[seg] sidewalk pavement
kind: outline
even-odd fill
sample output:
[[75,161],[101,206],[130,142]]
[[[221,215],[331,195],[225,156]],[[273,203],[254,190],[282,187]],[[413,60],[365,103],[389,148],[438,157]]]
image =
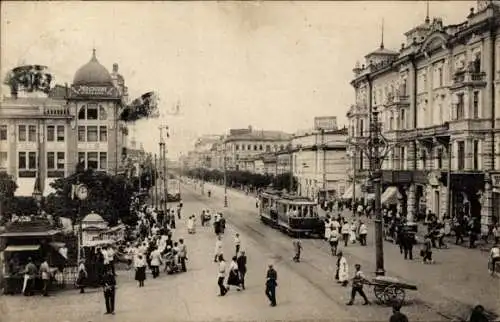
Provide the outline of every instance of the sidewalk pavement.
[[[448,249],[434,249],[433,254],[436,264],[425,265],[421,262],[419,254],[420,247],[414,248],[414,261],[405,261],[399,251],[399,247],[389,242],[384,242],[384,249],[385,267],[387,271],[387,275],[401,278],[414,283],[419,287],[419,292],[424,295],[424,299],[435,303],[438,309],[455,310],[459,316],[466,316],[470,308],[480,303],[488,310],[500,315],[500,309],[498,302],[500,295],[500,279],[489,276],[487,268],[488,253],[453,245]],[[374,270],[375,255],[373,250],[374,240],[374,226],[369,226],[368,247],[364,247],[357,245],[349,245],[345,250],[351,263],[355,261],[362,264],[366,272]],[[249,209],[255,210],[254,200],[246,197],[243,193],[239,193],[231,190],[231,197],[230,204],[238,203]],[[326,243],[319,240],[305,240],[304,246],[306,247],[305,254],[310,246],[322,249],[325,257],[330,252]]]
[[[238,292],[233,289],[224,297],[218,297],[217,274],[218,265],[213,262],[215,236],[211,226],[201,227],[197,223],[197,232],[193,235],[187,234],[185,220],[191,214],[198,214],[205,205],[197,201],[184,200],[183,220],[178,220],[173,239],[184,238],[188,249],[188,272],[174,275],[165,275],[162,271],[158,279],[153,280],[149,272],[144,288],[138,288],[133,278],[133,271],[119,271],[116,299],[116,316],[104,315],[104,300],[100,289],[89,290],[86,294],[79,294],[78,290],[56,293],[49,297],[41,297],[5,296],[0,302],[0,321],[7,322],[52,321],[56,322],[77,321],[209,321],[244,321],[326,319],[331,319],[347,321],[350,317],[343,307],[333,304],[317,290],[313,288],[285,265],[278,262],[275,257],[252,241],[249,237],[241,234],[242,248],[246,250],[248,258],[248,272],[245,291]],[[274,262],[278,272],[277,307],[270,307],[264,294],[266,269],[269,262]],[[224,251],[228,265],[233,251],[233,237],[231,232],[227,232],[224,241]]]

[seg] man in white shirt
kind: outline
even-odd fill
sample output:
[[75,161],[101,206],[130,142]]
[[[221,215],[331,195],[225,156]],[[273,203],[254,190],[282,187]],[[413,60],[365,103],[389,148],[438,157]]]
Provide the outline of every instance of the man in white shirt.
[[217,262],[220,255],[222,255],[222,237],[219,235],[216,240],[215,246],[214,257],[214,262]]
[[240,236],[238,232],[237,234],[236,232],[234,240],[235,248],[235,253],[237,257],[238,255],[240,250],[241,244]]
[[360,243],[362,246],[366,246],[366,239],[368,230],[366,224],[362,222],[360,222],[359,231],[359,235]]
[[344,246],[347,247],[348,243],[351,226],[350,225],[346,220],[342,226],[341,231],[341,232],[344,243]]
[[153,250],[150,255],[151,263],[151,269],[153,278],[155,278],[159,276],[159,268],[162,263],[161,257],[161,253],[159,249],[157,248]]
[[498,245],[496,243],[492,248],[490,252],[490,271],[491,275],[494,275],[496,271],[496,265],[499,261],[500,263],[500,249]]
[[226,274],[226,262],[225,262],[222,254],[220,254],[217,259],[219,264],[218,266],[217,283],[219,287],[220,291],[219,296],[225,296],[228,291],[227,287],[225,286],[224,285],[224,281]]

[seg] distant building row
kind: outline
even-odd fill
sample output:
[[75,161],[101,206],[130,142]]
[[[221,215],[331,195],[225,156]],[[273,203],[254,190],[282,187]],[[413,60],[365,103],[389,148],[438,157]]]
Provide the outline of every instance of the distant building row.
[[289,134],[277,131],[254,130],[251,126],[245,129],[231,129],[227,135],[210,135],[199,138],[195,144],[194,150],[188,153],[182,160],[184,168],[203,168],[208,169],[246,171],[253,173],[275,175],[287,173],[291,171],[298,181],[298,194],[314,199],[319,195],[332,197],[342,195],[346,188],[346,171],[349,161],[346,156],[347,140],[347,128],[338,129],[335,117],[321,117],[315,119],[315,129],[294,134]]

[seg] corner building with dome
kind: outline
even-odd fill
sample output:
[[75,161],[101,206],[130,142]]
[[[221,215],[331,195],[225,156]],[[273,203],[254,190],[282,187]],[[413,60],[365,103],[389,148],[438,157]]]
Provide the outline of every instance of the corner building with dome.
[[111,74],[98,60],[94,49],[89,61],[76,71],[71,85],[56,85],[49,94],[39,93],[19,93],[17,97],[2,97],[0,104],[0,172],[6,172],[14,177],[18,186],[16,196],[31,196],[35,187],[36,178],[39,177],[37,185],[45,196],[54,191],[49,184],[59,178],[73,174],[78,163],[82,161],[86,168],[92,168],[99,171],[106,171],[113,174],[121,172],[127,156],[127,141],[128,129],[126,123],[119,119],[120,112],[128,102],[128,93],[123,76],[118,73],[118,64],[114,63]]

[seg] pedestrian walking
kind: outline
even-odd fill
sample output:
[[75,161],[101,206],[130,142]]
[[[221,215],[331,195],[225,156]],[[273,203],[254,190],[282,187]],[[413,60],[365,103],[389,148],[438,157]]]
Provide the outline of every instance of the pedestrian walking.
[[488,322],[491,320],[486,316],[484,307],[482,305],[478,305],[474,307],[471,313],[471,315],[469,319],[470,322]]
[[353,220],[350,226],[349,236],[349,240],[351,244],[357,243],[356,242],[356,235],[357,227],[355,221]]
[[37,271],[37,269],[33,262],[31,256],[30,258],[29,256],[27,265],[25,266],[24,275],[23,292],[24,296],[30,296],[34,295],[34,288],[35,278]]
[[229,290],[231,285],[232,286],[236,286],[237,287],[237,291],[241,291],[241,282],[239,276],[240,276],[239,272],[239,268],[237,262],[237,257],[233,255],[229,268],[229,274],[227,282],[227,289]]
[[293,244],[295,254],[293,258],[294,261],[296,262],[300,262],[300,258],[301,254],[302,246],[300,239],[294,239]]
[[226,220],[221,212],[219,219],[220,225],[220,233],[224,234],[226,226]]
[[348,283],[348,264],[346,259],[344,256],[342,251],[341,250],[338,254],[337,269],[337,273],[336,275],[339,283],[344,287],[346,287]]
[[181,270],[184,272],[188,271],[187,270],[186,266],[187,256],[187,247],[182,238],[180,240],[179,238],[179,243],[178,247],[179,251],[179,261],[181,266]]
[[490,273],[492,276],[495,275],[496,269],[496,264],[499,263],[500,263],[500,249],[498,245],[496,244],[491,248],[489,258],[489,269]]
[[235,236],[234,240],[235,248],[235,254],[238,255],[240,250],[241,244],[240,237],[239,233],[236,233]]
[[329,242],[330,238],[332,227],[329,214],[328,216],[327,214],[326,217],[324,220],[324,239]]
[[187,228],[188,234],[194,234],[195,232],[195,216],[193,215],[189,217],[187,221]]
[[223,251],[222,246],[223,248],[222,241],[222,236],[218,235],[216,240],[214,254],[214,262],[217,262],[220,255],[222,255]]
[[219,296],[225,296],[228,290],[224,284],[224,280],[226,275],[226,264],[225,262],[222,254],[220,254],[217,259],[219,264],[218,267],[217,282],[220,291]]
[[348,222],[346,221],[345,221],[342,226],[341,231],[342,237],[344,242],[344,246],[347,247],[349,239],[350,230],[350,226]]
[[151,265],[151,269],[152,275],[154,279],[158,277],[159,275],[159,267],[161,266],[162,262],[161,254],[160,250],[156,247],[151,253],[150,255],[151,261],[150,260]]
[[50,273],[50,268],[46,257],[43,262],[41,264],[39,270],[42,279],[43,285],[42,295],[44,296],[48,296],[48,290],[49,292],[51,274]]
[[146,261],[143,256],[142,254],[138,254],[134,264],[136,272],[135,273],[135,280],[139,282],[138,286],[140,287],[144,287],[144,282],[146,278]]
[[420,254],[423,258],[423,263],[425,264],[429,263],[433,263],[432,254],[432,242],[430,236],[427,234],[425,237],[423,248],[421,250],[421,254]]
[[401,306],[402,305],[398,303],[394,303],[392,307],[392,314],[390,318],[389,322],[408,322],[408,319],[405,314],[404,314],[400,312]]
[[84,291],[86,283],[88,277],[88,273],[85,266],[85,261],[82,259],[79,264],[78,270],[77,287],[80,288],[80,293],[84,293]]
[[367,238],[368,229],[366,224],[365,223],[361,221],[360,223],[359,230],[359,237],[360,243],[362,246],[366,246],[367,244],[366,240]]
[[329,243],[332,256],[336,256],[337,254],[338,243],[340,238],[340,234],[338,231],[338,229],[332,229],[331,231]]
[[407,231],[403,234],[401,243],[403,244],[404,258],[405,260],[410,259],[408,260],[413,260],[413,247],[416,243],[415,237],[415,233],[408,231]]
[[361,270],[361,265],[359,264],[355,264],[355,273],[352,282],[351,296],[350,301],[346,304],[349,305],[353,305],[355,298],[356,294],[358,293],[364,300],[364,305],[366,305],[370,304],[363,290],[363,284],[367,282],[366,278]]
[[268,298],[270,302],[270,306],[274,307],[277,305],[276,298],[276,287],[278,286],[277,281],[277,273],[272,264],[269,264],[266,277],[266,288],[265,293]]
[[247,258],[245,252],[246,251],[241,250],[237,258],[238,269],[239,271],[241,288],[244,290],[245,288],[245,277],[247,270]]
[[115,313],[115,299],[116,281],[115,276],[111,270],[108,270],[105,274],[104,278],[103,279],[103,291],[105,302],[106,309],[106,313],[104,314],[110,314],[114,315]]

